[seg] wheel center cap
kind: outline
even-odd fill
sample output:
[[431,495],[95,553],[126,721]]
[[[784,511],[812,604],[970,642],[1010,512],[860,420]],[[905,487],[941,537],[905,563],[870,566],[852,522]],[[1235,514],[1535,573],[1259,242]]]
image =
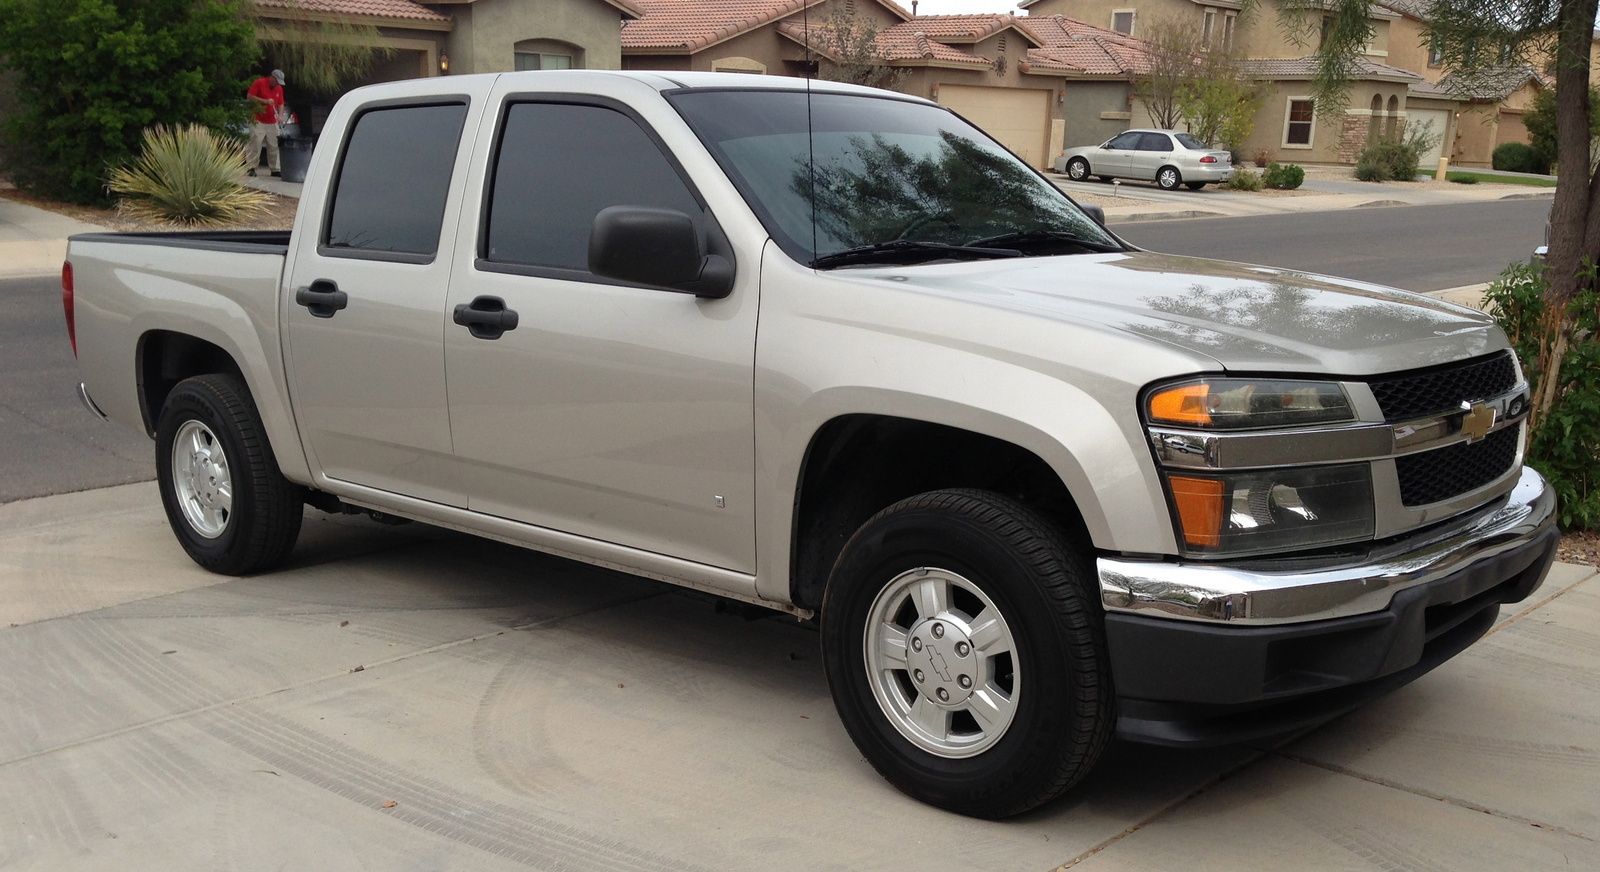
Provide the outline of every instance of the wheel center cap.
[[944,706],[958,706],[970,697],[977,680],[976,658],[968,636],[962,627],[949,620],[937,618],[924,621],[912,628],[907,643],[907,659],[913,681],[919,690],[937,704]]

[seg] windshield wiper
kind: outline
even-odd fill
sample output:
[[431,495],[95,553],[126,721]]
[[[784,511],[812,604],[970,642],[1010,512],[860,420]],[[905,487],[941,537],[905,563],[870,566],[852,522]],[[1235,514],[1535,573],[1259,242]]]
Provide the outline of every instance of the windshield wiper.
[[1002,258],[1019,257],[1023,254],[1015,249],[987,247],[973,244],[962,245],[914,240],[892,240],[885,242],[854,247],[817,257],[810,263],[813,268],[821,268],[846,265],[855,263],[890,262],[900,261],[908,256],[915,257],[920,255],[945,256],[959,258]]
[[1058,243],[1069,244],[1099,253],[1110,253],[1126,251],[1123,247],[1084,239],[1068,231],[1043,229],[1017,231],[971,240],[963,244],[968,246],[1013,245],[1021,245],[1037,243]]

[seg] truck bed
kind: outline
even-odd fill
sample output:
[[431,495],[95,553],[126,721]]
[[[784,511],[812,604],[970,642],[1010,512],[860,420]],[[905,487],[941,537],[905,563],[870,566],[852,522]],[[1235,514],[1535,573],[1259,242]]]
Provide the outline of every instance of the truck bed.
[[74,239],[85,241],[149,245],[220,251],[274,254],[286,254],[290,239],[291,230],[276,230],[217,231],[102,232],[76,235]]

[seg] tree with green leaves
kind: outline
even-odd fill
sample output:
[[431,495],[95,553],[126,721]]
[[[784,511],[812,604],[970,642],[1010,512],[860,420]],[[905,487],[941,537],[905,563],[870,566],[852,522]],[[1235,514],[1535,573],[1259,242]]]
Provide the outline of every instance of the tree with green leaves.
[[1251,133],[1256,115],[1264,98],[1264,89],[1247,71],[1240,57],[1232,52],[1214,48],[1200,54],[1194,64],[1192,73],[1180,85],[1177,97],[1178,111],[1192,134],[1209,145],[1219,143],[1232,150],[1237,150]]
[[395,50],[380,44],[381,34],[376,26],[348,17],[327,20],[307,21],[263,20],[258,22],[257,30],[266,53],[274,67],[283,69],[296,89],[315,94],[336,95],[367,74],[377,62],[394,56]]
[[[1556,164],[1558,155],[1555,93],[1553,89],[1546,88],[1540,90],[1534,99],[1532,105],[1522,118],[1530,138],[1530,147],[1545,167]],[[1589,135],[1591,146],[1591,159],[1592,163],[1596,140],[1600,140],[1600,113],[1591,113]],[[1590,89],[1590,105],[1600,105],[1600,89]]]
[[143,131],[153,125],[198,123],[215,130],[228,130],[246,118],[244,95],[258,46],[242,0],[0,0],[0,66],[15,74],[17,108],[6,124],[8,167],[17,185],[40,194],[76,202],[103,202],[106,198],[105,184],[108,170],[127,161],[137,152]]
[[840,3],[832,3],[819,27],[814,27],[818,41],[815,46],[824,57],[820,67],[820,78],[878,88],[894,90],[905,77],[907,71],[889,64],[883,57],[877,45],[879,29],[874,22]]
[[[1466,91],[1483,81],[1501,81],[1508,70],[1554,68],[1555,144],[1557,163],[1562,167],[1549,220],[1549,253],[1544,273],[1547,289],[1540,330],[1528,368],[1534,388],[1529,430],[1536,431],[1545,421],[1564,386],[1559,375],[1579,322],[1574,309],[1580,299],[1593,299],[1596,263],[1600,263],[1600,182],[1588,158],[1596,110],[1589,86],[1591,48],[1599,0],[1435,0],[1429,10],[1428,33],[1455,81]],[[1317,106],[1343,106],[1350,82],[1372,34],[1373,0],[1280,0],[1280,22],[1299,34],[1319,34],[1313,90]]]

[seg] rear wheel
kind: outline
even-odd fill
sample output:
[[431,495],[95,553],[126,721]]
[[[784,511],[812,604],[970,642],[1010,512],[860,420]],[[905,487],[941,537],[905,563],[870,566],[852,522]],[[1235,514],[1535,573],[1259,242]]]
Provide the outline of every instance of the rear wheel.
[[1161,168],[1157,174],[1156,180],[1159,187],[1164,190],[1175,190],[1182,182],[1181,174],[1175,167],[1167,166]]
[[1103,751],[1114,721],[1105,643],[1086,561],[1056,530],[1026,506],[998,494],[970,489],[929,492],[894,504],[863,525],[846,546],[832,573],[822,608],[822,645],[830,686],[843,723],[863,755],[895,786],[917,799],[964,814],[996,818],[1018,814],[1057,797],[1088,773]]
[[303,511],[303,490],[282,477],[248,391],[234,375],[211,374],[186,379],[173,388],[163,407],[156,432],[157,478],[170,527],[185,550],[196,563],[213,572],[234,575],[250,574],[272,568],[287,556],[299,533]]
[[1089,174],[1089,166],[1086,160],[1082,158],[1074,158],[1068,162],[1066,167],[1067,175],[1075,181],[1083,181]]
[[1198,191],[1205,187],[1206,183],[1202,182],[1186,182],[1185,185],[1189,190]]

